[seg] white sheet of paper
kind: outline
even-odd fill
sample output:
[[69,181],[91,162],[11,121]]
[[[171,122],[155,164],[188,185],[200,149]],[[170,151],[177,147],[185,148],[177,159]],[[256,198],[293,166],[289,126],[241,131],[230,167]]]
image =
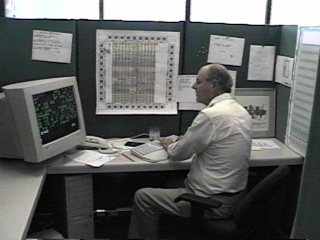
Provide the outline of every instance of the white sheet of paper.
[[281,147],[277,145],[273,140],[265,139],[253,139],[252,142],[252,147],[255,147],[263,149],[276,149]]
[[[192,87],[193,85],[196,81],[197,76],[195,75],[179,75],[178,78],[178,92],[177,90],[178,95],[177,100],[179,103],[179,110],[202,110],[205,106],[205,105],[196,101],[196,95],[195,91]],[[236,79],[237,72],[232,70],[228,70],[233,80],[233,83],[231,95],[234,97],[235,93]]]
[[70,63],[71,61],[72,42],[73,34],[69,33],[53,32],[49,31],[33,30],[33,35],[32,56],[32,60],[45,61],[51,62]]
[[319,29],[316,28],[314,29],[311,28],[309,32],[309,29],[303,31],[301,42],[301,44],[314,45],[320,45],[320,40]]
[[211,63],[219,63],[229,65],[240,66],[242,65],[242,61],[245,42],[245,38],[238,38],[226,36],[212,35],[210,37],[210,41],[208,57],[208,62]]
[[197,76],[195,75],[179,75],[178,78],[178,102],[191,102],[195,103],[196,101],[196,96],[195,91],[192,87],[193,85],[196,81]]
[[88,150],[83,150],[68,154],[65,156],[75,161],[80,162],[93,167],[99,167],[112,160],[116,158],[115,156],[111,156],[104,154],[99,153],[94,151]]
[[179,106],[179,110],[192,110],[199,111],[205,108],[206,106],[204,104],[196,102],[180,102],[178,106]]
[[248,80],[257,81],[272,81],[273,79],[274,60],[275,58],[275,47],[273,46],[265,46],[251,45],[250,48],[249,66],[248,71]]
[[276,82],[284,85],[290,87],[292,86],[292,79],[293,69],[294,59],[289,57],[281,56],[278,55],[277,57],[276,68],[276,73],[275,80]]

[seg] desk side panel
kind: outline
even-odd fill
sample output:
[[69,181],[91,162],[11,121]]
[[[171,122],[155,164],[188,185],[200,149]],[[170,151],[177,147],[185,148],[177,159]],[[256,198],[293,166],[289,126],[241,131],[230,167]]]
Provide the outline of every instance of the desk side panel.
[[0,199],[1,204],[0,207],[0,239],[12,240],[25,239],[42,189],[46,174],[46,168],[34,168],[28,167],[23,163],[12,160],[0,160],[0,180],[1,184]]

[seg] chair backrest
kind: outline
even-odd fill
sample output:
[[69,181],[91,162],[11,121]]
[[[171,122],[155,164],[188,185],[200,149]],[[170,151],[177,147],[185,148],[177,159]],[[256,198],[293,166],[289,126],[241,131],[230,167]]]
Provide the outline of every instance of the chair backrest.
[[266,213],[268,209],[268,205],[276,196],[279,191],[283,185],[284,181],[290,173],[290,168],[285,165],[281,165],[272,172],[255,186],[243,199],[237,207],[235,211],[234,217],[234,221],[239,225],[251,225],[258,224],[258,220]]

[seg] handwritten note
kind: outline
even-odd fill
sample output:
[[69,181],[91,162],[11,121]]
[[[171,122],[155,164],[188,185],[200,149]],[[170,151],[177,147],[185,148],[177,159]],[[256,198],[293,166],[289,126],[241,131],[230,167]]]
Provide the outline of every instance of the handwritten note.
[[65,33],[46,31],[34,30],[33,33],[32,59],[33,60],[66,63],[70,63],[71,61],[72,39],[73,35],[69,33]]
[[251,45],[250,48],[249,66],[248,73],[248,80],[257,81],[272,81],[273,79],[274,62],[275,54],[275,47],[273,46],[263,46]]

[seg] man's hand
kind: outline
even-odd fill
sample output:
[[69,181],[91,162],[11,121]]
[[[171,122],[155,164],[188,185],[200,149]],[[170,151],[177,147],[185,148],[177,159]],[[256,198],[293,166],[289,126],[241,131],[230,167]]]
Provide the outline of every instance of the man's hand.
[[163,138],[161,139],[160,140],[160,141],[164,148],[167,149],[169,145],[175,142],[176,141],[171,140],[173,139],[167,138]]
[[182,136],[178,136],[180,137],[173,138],[169,137],[163,138],[160,139],[160,141],[164,148],[167,149],[169,145],[182,139],[184,137]]

